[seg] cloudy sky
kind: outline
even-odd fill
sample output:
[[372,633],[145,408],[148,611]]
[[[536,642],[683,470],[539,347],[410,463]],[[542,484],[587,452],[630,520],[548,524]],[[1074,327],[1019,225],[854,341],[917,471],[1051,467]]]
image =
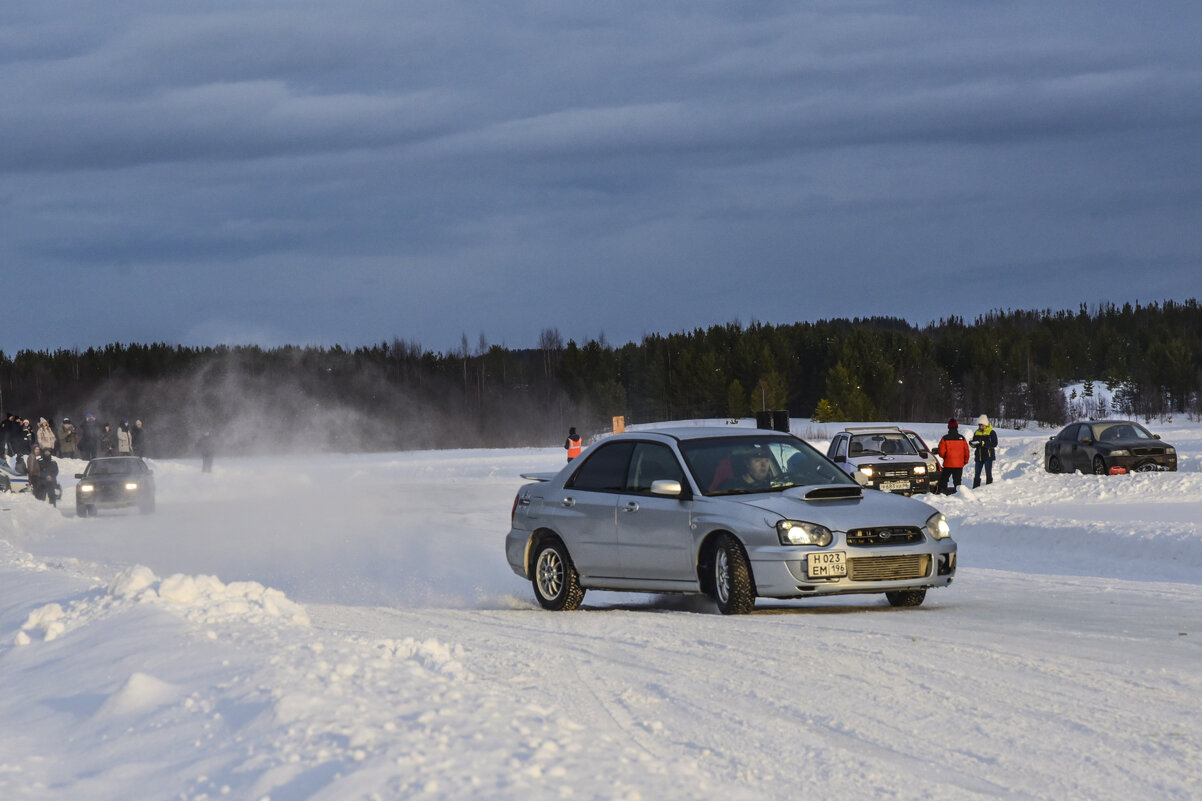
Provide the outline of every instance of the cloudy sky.
[[401,338],[449,351],[462,341],[532,347],[545,327],[581,342],[604,334],[611,343],[734,320],[772,323],[872,315],[900,316],[920,324],[952,314],[1202,296],[1202,9],[1196,1],[1134,3],[948,1],[708,2],[378,0],[168,3],[146,0],[8,2],[0,19],[0,270],[4,308],[0,350],[84,347],[112,342],[361,344]]

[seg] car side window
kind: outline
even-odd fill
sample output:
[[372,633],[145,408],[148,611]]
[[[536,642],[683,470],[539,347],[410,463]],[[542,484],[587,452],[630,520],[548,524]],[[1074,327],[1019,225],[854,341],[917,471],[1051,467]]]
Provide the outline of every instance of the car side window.
[[626,483],[626,491],[649,494],[652,482],[656,480],[670,480],[679,481],[683,486],[687,486],[682,469],[675,455],[668,446],[658,443],[641,442],[636,444],[630,462]]
[[1063,430],[1058,438],[1063,441],[1072,442],[1076,441],[1077,437],[1077,430],[1081,427],[1078,425],[1072,425]]
[[609,492],[621,492],[624,487],[631,456],[635,443],[628,441],[599,445],[566,483],[565,487],[579,490]]
[[1079,442],[1083,442],[1091,437],[1092,432],[1090,426],[1086,425],[1081,425],[1078,427],[1077,440]]
[[847,457],[847,449],[848,437],[844,436],[840,436],[836,438],[833,458],[837,461],[844,461]]

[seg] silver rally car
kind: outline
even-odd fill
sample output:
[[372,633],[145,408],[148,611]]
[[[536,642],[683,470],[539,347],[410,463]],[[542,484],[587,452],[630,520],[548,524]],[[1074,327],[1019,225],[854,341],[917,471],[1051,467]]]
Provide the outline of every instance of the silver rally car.
[[536,482],[522,486],[515,497],[506,544],[507,559],[515,573],[531,581],[537,601],[546,609],[576,609],[588,590],[706,593],[724,615],[752,611],[756,597],[784,599],[839,594],[883,593],[893,606],[921,605],[928,588],[950,585],[955,575],[957,547],[945,516],[926,502],[865,488],[807,443],[789,434],[749,429],[695,427],[618,434],[598,442],[556,474],[526,474]]

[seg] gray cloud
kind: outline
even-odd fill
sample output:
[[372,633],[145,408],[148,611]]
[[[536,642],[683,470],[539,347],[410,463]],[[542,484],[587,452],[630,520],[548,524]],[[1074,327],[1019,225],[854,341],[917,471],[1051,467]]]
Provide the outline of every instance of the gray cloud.
[[[440,350],[457,346],[461,333],[519,347],[533,345],[544,326],[581,340],[605,331],[611,342],[734,319],[771,321],[890,313],[922,323],[946,314],[1196,295],[1202,203],[1202,60],[1197,49],[1202,11],[1188,3],[1158,2],[1097,13],[1085,4],[914,2],[712,4],[454,3],[229,3],[177,8],[120,0],[34,4],[16,11],[0,30],[0,254],[7,282],[69,287],[87,302],[11,307],[1,349],[91,345],[116,340],[198,341],[214,337],[355,344],[400,336]],[[81,315],[78,306],[129,311]],[[1097,296],[1082,297],[1086,275]]]

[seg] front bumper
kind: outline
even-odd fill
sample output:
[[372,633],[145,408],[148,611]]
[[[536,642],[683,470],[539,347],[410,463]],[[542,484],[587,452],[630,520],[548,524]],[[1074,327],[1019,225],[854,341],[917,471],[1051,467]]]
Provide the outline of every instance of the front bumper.
[[[898,590],[948,586],[954,579],[957,565],[957,544],[950,539],[930,541],[911,547],[891,547],[875,548],[847,547],[845,542],[820,549],[805,549],[768,547],[753,549],[749,554],[758,597],[793,598],[823,595],[875,593]],[[835,578],[811,578],[807,576],[807,554],[819,552],[846,552],[848,564],[848,575]]]

